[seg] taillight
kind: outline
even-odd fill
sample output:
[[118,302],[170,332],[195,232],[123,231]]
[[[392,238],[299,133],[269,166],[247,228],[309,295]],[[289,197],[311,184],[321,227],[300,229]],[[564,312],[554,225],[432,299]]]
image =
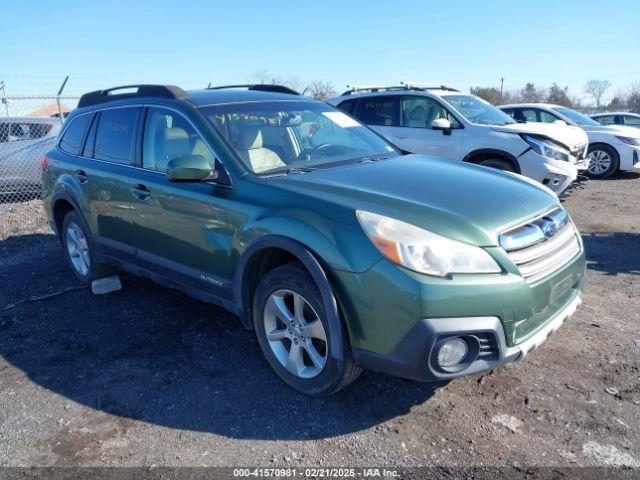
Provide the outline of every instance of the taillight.
[[41,164],[41,168],[43,173],[47,170],[49,161],[47,154],[42,159]]

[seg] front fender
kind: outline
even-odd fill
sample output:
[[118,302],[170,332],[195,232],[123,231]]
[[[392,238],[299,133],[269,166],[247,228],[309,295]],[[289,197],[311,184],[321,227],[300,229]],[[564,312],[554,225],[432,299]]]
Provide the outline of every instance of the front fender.
[[241,233],[236,237],[235,244],[239,255],[243,255],[247,248],[261,238],[267,235],[274,235],[297,241],[332,268],[354,272],[364,272],[382,257],[365,234],[354,215],[348,222],[334,222],[321,215],[305,209],[286,209],[254,220],[246,224]]

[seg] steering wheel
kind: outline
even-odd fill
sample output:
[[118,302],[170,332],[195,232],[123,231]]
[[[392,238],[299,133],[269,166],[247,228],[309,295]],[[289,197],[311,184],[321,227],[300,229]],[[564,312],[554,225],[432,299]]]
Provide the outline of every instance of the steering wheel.
[[310,160],[313,155],[325,149],[332,147],[332,145],[328,143],[323,143],[314,147],[303,150],[300,154],[298,158],[301,159],[305,157],[307,161]]

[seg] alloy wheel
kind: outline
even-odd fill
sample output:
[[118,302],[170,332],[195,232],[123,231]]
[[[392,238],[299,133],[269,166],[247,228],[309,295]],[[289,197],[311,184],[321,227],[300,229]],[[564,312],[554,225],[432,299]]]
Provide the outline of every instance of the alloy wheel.
[[270,295],[265,305],[263,317],[265,333],[270,347],[279,363],[292,374],[300,378],[312,378],[320,374],[326,364],[328,353],[327,336],[323,325],[317,313],[303,296],[291,290],[283,289],[275,292]]
[[590,162],[589,167],[589,172],[595,175],[601,175],[607,171],[610,168],[612,160],[610,155],[608,152],[601,150],[595,150],[589,153]]
[[83,277],[89,273],[90,267],[90,253],[87,239],[81,228],[75,223],[72,222],[68,224],[66,231],[66,242],[68,254],[74,269]]

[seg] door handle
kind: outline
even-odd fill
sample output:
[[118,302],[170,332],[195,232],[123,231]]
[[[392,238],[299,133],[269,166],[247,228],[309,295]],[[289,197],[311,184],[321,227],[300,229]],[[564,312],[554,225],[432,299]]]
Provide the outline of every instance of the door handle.
[[136,185],[132,187],[131,191],[134,197],[141,200],[145,200],[150,197],[151,193],[150,192],[146,186],[142,184],[136,184]]
[[79,182],[83,184],[87,182],[88,181],[88,177],[85,171],[80,169],[74,172],[78,178]]

